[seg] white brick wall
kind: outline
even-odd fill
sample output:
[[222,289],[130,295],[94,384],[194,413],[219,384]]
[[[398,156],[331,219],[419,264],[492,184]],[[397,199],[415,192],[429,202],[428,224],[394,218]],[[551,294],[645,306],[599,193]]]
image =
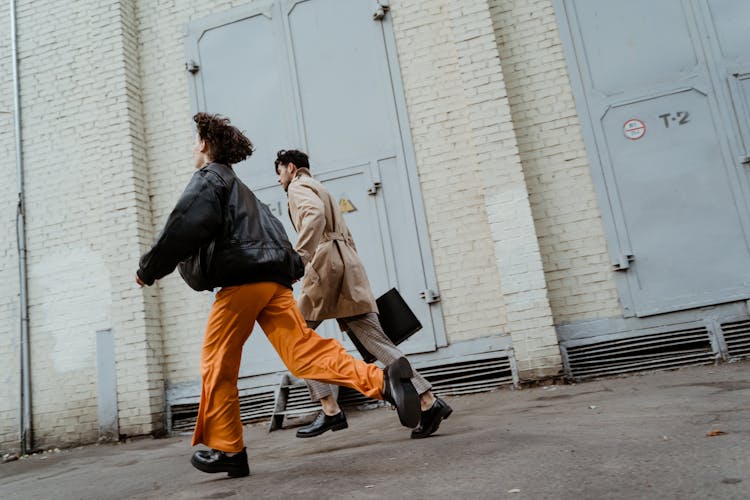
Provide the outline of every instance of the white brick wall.
[[[559,352],[546,293],[539,248],[537,243],[499,61],[487,1],[477,0],[458,4],[446,2],[392,2],[394,23],[410,119],[441,293],[458,291],[444,307],[447,328],[451,341],[477,337],[502,329],[511,333],[522,373],[526,376],[549,375],[560,369]],[[469,247],[477,259],[460,259]],[[465,325],[463,320],[472,317],[483,318]]]
[[616,317],[622,314],[610,265],[597,201],[556,20],[551,0],[490,0],[491,9],[515,131],[542,255],[550,303],[556,324],[599,317]]
[[[70,442],[96,438],[95,331],[112,327],[116,345],[120,431],[132,435],[160,429],[164,385],[199,384],[199,353],[211,296],[190,291],[176,273],[149,289],[140,290],[131,283],[139,255],[146,250],[193,172],[190,157],[192,130],[184,62],[183,30],[190,21],[249,2],[243,0],[222,2],[126,0],[94,0],[62,5],[52,0],[19,0],[29,236],[35,432],[40,441]],[[618,313],[580,131],[570,139],[562,130],[577,123],[569,89],[560,91],[538,68],[551,64],[558,77],[566,73],[559,43],[536,31],[555,29],[549,2],[540,2],[544,20],[538,20],[515,1],[392,0],[392,17],[423,198],[449,342],[500,334],[511,334],[523,374],[551,374],[560,367],[553,320],[560,321]],[[15,258],[14,199],[0,199],[0,232],[11,236],[1,243],[0,277],[15,285],[0,292],[0,362],[17,367],[17,270]],[[0,443],[17,441],[17,374],[10,374],[0,402]],[[0,75],[0,110],[10,105],[10,74]],[[13,139],[2,133],[0,151],[12,158]],[[7,57],[7,37],[0,39],[0,63]],[[0,132],[12,125],[0,115]],[[15,180],[9,173],[5,181],[13,193]],[[501,35],[499,59],[495,31]]]
[[483,192],[483,180],[476,158],[471,119],[461,77],[456,42],[457,33],[447,14],[454,8],[447,1],[393,1],[391,10],[406,100],[433,255],[448,339],[452,342],[503,333],[506,320],[500,284]]
[[7,69],[0,73],[0,158],[3,158],[3,174],[0,178],[0,193],[4,193],[0,198],[0,283],[4,283],[0,290],[0,364],[4,367],[0,372],[0,450],[17,449],[19,444],[20,330],[20,311],[17,297],[19,292],[18,259],[16,240],[16,179],[13,114],[13,92],[11,72],[9,6],[7,2],[0,4],[0,55],[0,67]]
[[[95,440],[98,435],[95,360],[95,331],[111,328],[115,337],[119,408],[134,415],[120,417],[120,432],[138,435],[160,429],[163,406],[162,352],[157,323],[147,321],[146,317],[159,318],[150,296],[134,286],[133,279],[138,256],[145,245],[144,231],[151,231],[147,205],[138,206],[136,199],[147,200],[142,126],[140,122],[139,73],[132,4],[108,0],[73,3],[21,0],[17,1],[26,194],[33,420],[33,433],[36,446]],[[17,263],[12,258],[2,263],[2,274],[17,274]],[[0,311],[17,309],[18,298],[7,295]]]
[[474,0],[461,3],[460,9],[454,9],[446,13],[452,22],[463,89],[472,127],[472,141],[475,147],[473,159],[481,173],[484,194],[498,269],[502,280],[502,299],[505,304],[508,328],[512,338],[521,378],[530,378],[557,374],[561,368],[561,361],[542,269],[541,256],[533,221],[511,116],[502,70],[502,63],[498,56],[489,7],[487,0]]

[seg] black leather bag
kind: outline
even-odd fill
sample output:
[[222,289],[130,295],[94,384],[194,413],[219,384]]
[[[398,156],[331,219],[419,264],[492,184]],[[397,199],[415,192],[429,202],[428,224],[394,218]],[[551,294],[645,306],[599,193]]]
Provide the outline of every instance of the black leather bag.
[[[409,338],[415,333],[421,329],[422,325],[416,316],[402,297],[396,288],[393,288],[375,300],[379,310],[379,321],[384,332],[393,343],[397,345]],[[356,336],[347,330],[347,333],[365,362],[372,363],[376,359],[359,341]]]

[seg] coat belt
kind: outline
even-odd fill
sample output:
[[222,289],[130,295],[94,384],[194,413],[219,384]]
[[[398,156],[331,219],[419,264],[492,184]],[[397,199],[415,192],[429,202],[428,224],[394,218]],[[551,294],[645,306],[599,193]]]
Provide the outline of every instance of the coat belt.
[[350,237],[342,233],[338,232],[327,232],[322,235],[321,242],[332,241],[339,241],[348,242],[352,239]]

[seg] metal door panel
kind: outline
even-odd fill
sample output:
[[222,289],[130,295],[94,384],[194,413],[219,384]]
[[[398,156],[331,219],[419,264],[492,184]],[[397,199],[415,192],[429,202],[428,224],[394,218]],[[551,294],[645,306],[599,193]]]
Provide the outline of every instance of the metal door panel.
[[655,84],[672,81],[680,78],[699,63],[692,49],[691,34],[679,0],[630,0],[626,2],[603,2],[599,0],[579,0],[568,3],[574,10],[582,43],[581,55],[585,57],[593,90],[607,95],[632,92],[639,89],[648,88]]
[[[310,153],[313,172],[339,200],[346,196],[358,210],[345,214],[377,296],[396,284],[425,327],[406,344],[406,352],[435,350],[435,334],[444,335],[439,304],[428,305],[418,297],[434,279],[428,247],[418,237],[418,221],[424,220],[412,207],[420,207],[419,190],[410,185],[416,177],[404,154],[409,130],[401,130],[403,101],[394,95],[398,73],[386,51],[395,49],[384,28],[390,21],[373,21],[372,14],[378,3],[373,0],[280,0],[240,7],[190,23],[186,43],[193,109],[225,114],[252,139],[257,149],[251,158],[235,166],[236,172],[282,221],[292,241],[297,240],[288,218],[285,193],[278,185],[272,168],[277,149],[299,147]],[[283,365],[258,327],[245,347],[240,376],[282,371]],[[322,335],[340,338],[350,350],[354,347],[340,333],[335,322],[329,320],[317,329]]]
[[432,351],[436,346],[436,338],[431,332],[434,319],[431,316],[433,306],[421,297],[427,287],[423,277],[426,273],[423,261],[414,249],[419,248],[418,236],[414,230],[412,218],[408,216],[413,210],[409,196],[405,170],[401,166],[396,158],[386,158],[376,162],[377,174],[382,178],[395,180],[382,186],[382,195],[377,200],[380,208],[387,218],[385,225],[398,241],[386,249],[385,256],[391,278],[391,286],[397,286],[405,300],[418,317],[427,331],[414,335],[400,346],[405,353]]
[[[607,139],[608,150],[634,261],[628,274],[637,291],[634,296],[638,313],[644,315],[743,298],[750,283],[750,253],[742,232],[734,198],[725,169],[725,160],[715,135],[706,95],[694,89],[650,98],[611,108],[602,123]],[[623,123],[634,117],[642,117],[648,128],[644,137],[638,140],[627,139],[623,133]],[[721,258],[716,257],[719,248]]]
[[720,96],[728,131],[724,136],[733,151],[732,185],[735,192],[746,239],[750,242],[750,173],[748,159],[750,155],[750,53],[747,49],[750,45],[750,3],[746,2],[721,0],[696,0],[696,9],[704,22],[706,48],[713,64],[716,87]]
[[716,28],[716,32],[721,52],[724,60],[740,64],[750,62],[750,9],[750,2],[742,0],[711,0],[705,3],[709,10],[712,22]]
[[[739,207],[744,206],[742,190],[736,188],[735,157],[730,143],[731,129],[706,56],[705,35],[696,19],[697,6],[692,0],[605,2],[590,0],[558,0],[556,4],[587,145],[592,155],[592,169],[614,268],[622,271],[616,278],[625,315],[648,315],[747,298],[750,294],[748,275],[750,260],[744,216]],[[628,136],[628,124],[636,124],[638,134]]]
[[750,50],[750,2],[744,2],[733,0],[712,0],[705,4],[710,21],[710,28],[717,39],[719,66],[728,85],[734,110],[738,121],[742,145],[742,156],[750,155]]
[[[376,296],[396,285],[425,328],[404,345],[405,352],[434,350],[436,332],[442,330],[438,304],[429,304],[419,297],[428,288],[424,260],[417,237],[416,217],[409,181],[384,35],[382,24],[371,19],[375,2],[343,0],[287,0],[289,37],[293,55],[293,68],[307,145],[315,175],[327,185],[328,172],[338,172],[355,165],[369,165],[369,177],[363,176],[357,196],[365,196],[373,210],[372,223],[359,229],[351,228]],[[357,211],[346,215],[347,222],[357,223]],[[335,31],[336,37],[321,36]]]
[[264,179],[268,182],[274,181],[273,164],[277,150],[288,145],[289,139],[298,136],[294,119],[294,108],[290,98],[291,90],[285,52],[282,45],[283,31],[276,19],[278,15],[277,9],[266,8],[262,9],[237,9],[233,11],[235,19],[226,19],[226,14],[215,20],[219,24],[192,35],[196,38],[194,48],[199,68],[196,77],[198,84],[197,94],[203,99],[201,110],[225,115],[252,140],[256,148],[251,158],[234,167],[242,178],[250,178],[253,165],[263,165]]
[[393,93],[389,75],[381,24],[372,20],[373,2],[345,0],[304,0],[294,2],[288,15],[289,30],[308,151],[322,169],[334,165],[349,164],[362,158],[378,158],[396,153],[398,146]]
[[734,105],[734,109],[737,115],[743,149],[740,161],[744,166],[743,171],[750,167],[747,162],[750,155],[750,66],[745,71],[741,72],[735,73],[729,77],[730,89]]

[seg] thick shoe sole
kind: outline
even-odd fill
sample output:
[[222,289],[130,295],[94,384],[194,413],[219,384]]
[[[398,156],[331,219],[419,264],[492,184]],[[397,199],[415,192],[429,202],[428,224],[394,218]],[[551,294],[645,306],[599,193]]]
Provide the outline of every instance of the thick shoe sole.
[[206,465],[198,461],[197,462],[194,457],[191,460],[191,464],[197,469],[203,472],[210,473],[215,473],[226,472],[228,476],[233,478],[240,477],[245,477],[250,474],[249,467],[237,467],[229,468],[227,467],[219,469]]
[[348,422],[342,422],[344,423],[337,424],[329,428],[313,433],[308,433],[304,434],[296,433],[296,438],[308,438],[315,437],[321,435],[329,430],[334,432],[348,428]]
[[421,412],[419,396],[411,381],[413,374],[411,366],[405,357],[401,357],[390,366],[389,377],[394,383],[398,379],[398,387],[393,392],[394,401],[401,424],[406,427],[413,428],[419,424]]
[[439,416],[439,419],[433,429],[428,433],[416,433],[412,430],[411,439],[421,439],[426,438],[430,436],[436,432],[439,428],[440,424],[443,420],[447,420],[453,412],[453,409],[449,407],[443,409]]

